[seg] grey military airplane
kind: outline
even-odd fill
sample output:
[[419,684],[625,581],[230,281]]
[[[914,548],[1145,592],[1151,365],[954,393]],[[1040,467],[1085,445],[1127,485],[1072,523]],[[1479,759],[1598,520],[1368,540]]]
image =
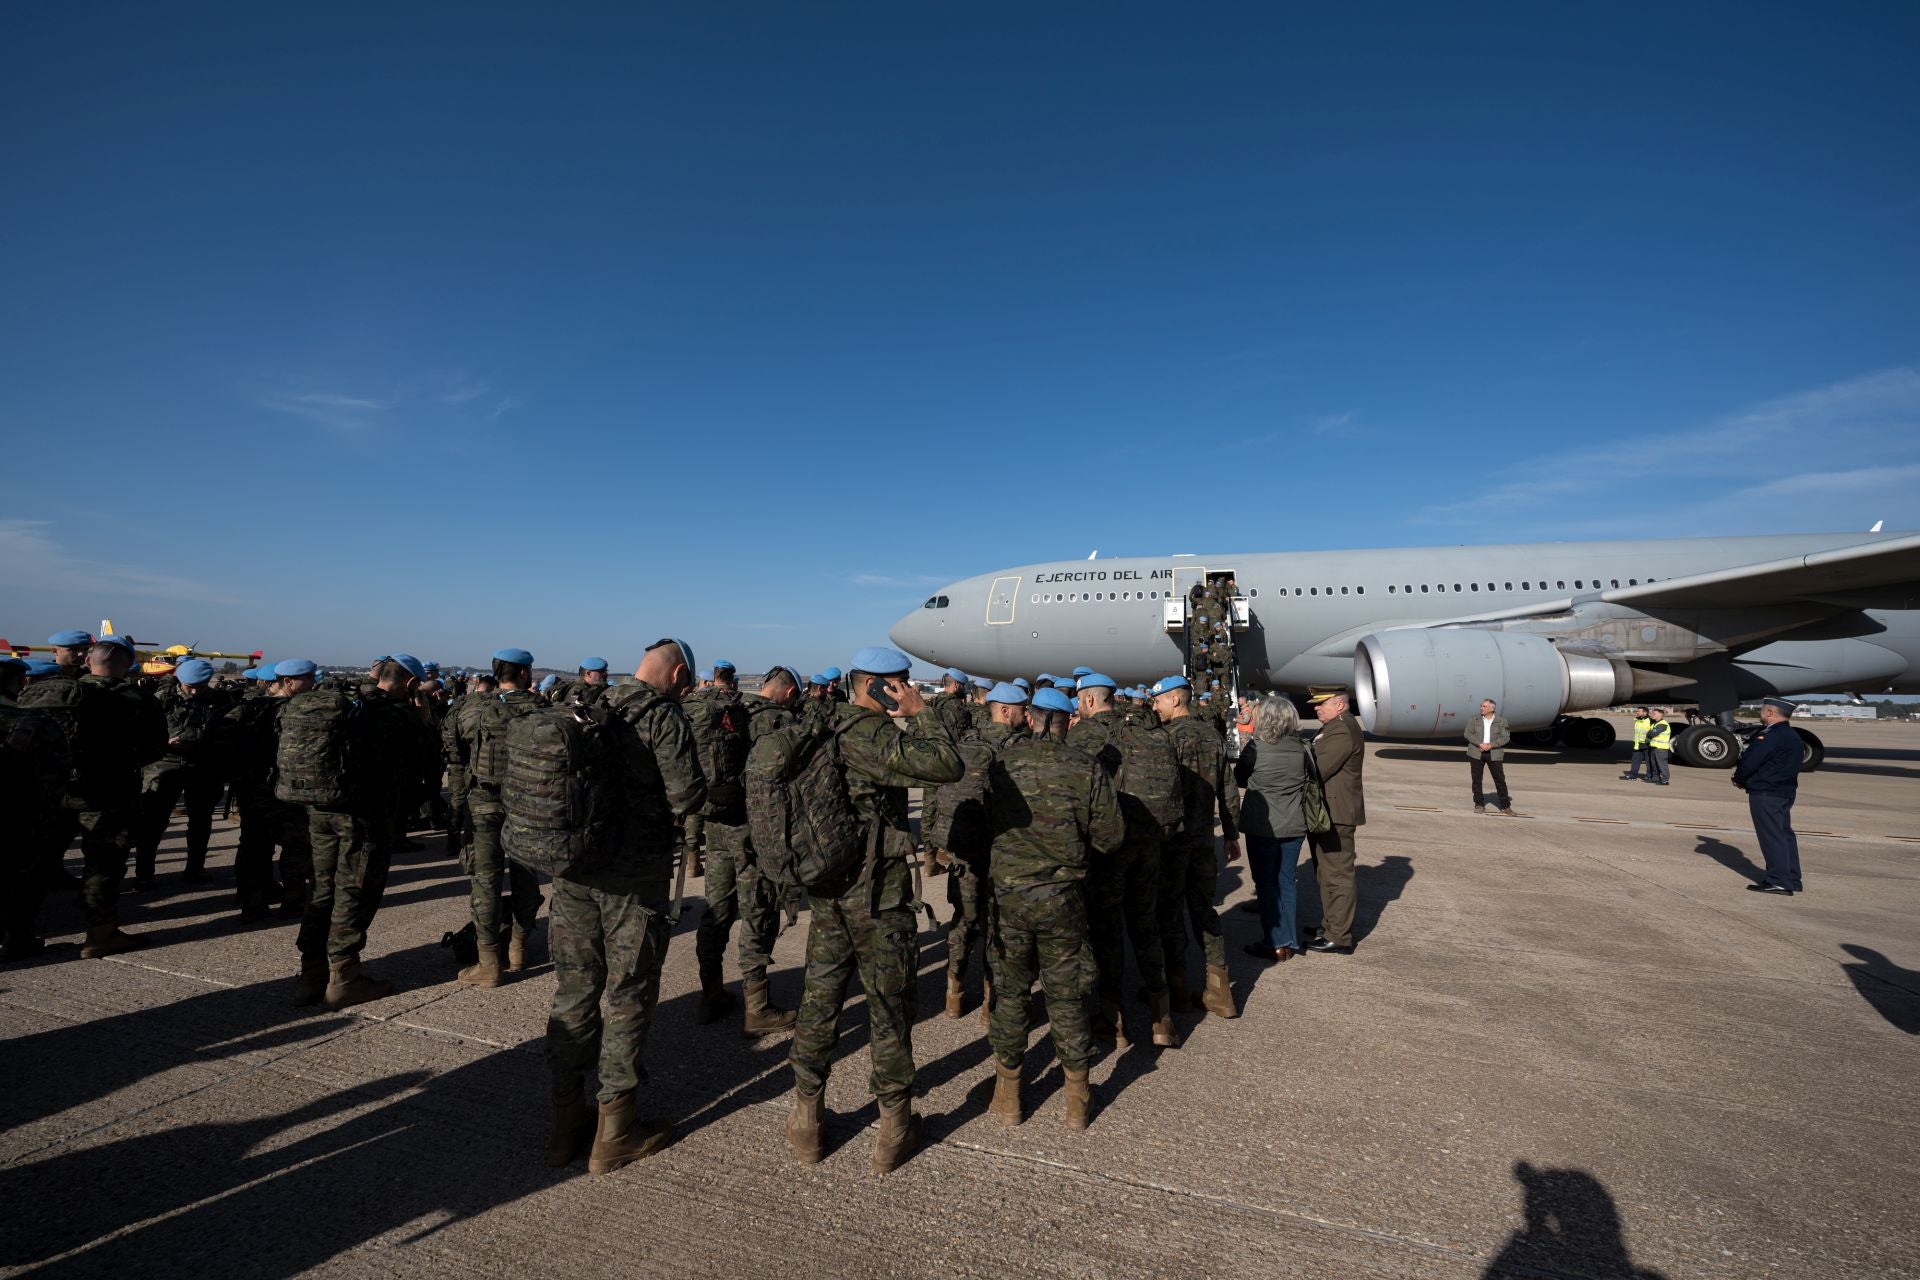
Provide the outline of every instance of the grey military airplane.
[[[1056,561],[1005,569],[944,586],[891,629],[895,645],[927,662],[1001,679],[1085,663],[1127,685],[1182,671],[1187,660],[1186,605],[1196,585],[1225,582],[1234,598],[1233,648],[1240,689],[1299,693],[1314,685],[1350,686],[1362,721],[1377,735],[1398,738],[1452,738],[1490,696],[1526,742],[1605,748],[1614,740],[1609,722],[1570,714],[1649,699],[1697,706],[1711,718],[1679,733],[1674,754],[1685,763],[1727,768],[1740,754],[1729,713],[1745,699],[1816,692],[1920,692],[1920,533],[1826,534]],[[1809,768],[1820,763],[1820,742],[1802,729]]]

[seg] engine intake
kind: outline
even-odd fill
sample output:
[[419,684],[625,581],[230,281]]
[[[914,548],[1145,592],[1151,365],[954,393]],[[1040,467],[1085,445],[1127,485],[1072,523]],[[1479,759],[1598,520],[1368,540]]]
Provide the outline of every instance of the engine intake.
[[1446,737],[1461,733],[1484,699],[1493,698],[1514,730],[1545,728],[1563,713],[1607,707],[1633,698],[1633,675],[1626,662],[1561,651],[1544,637],[1523,633],[1444,628],[1367,634],[1356,646],[1354,682],[1357,710],[1369,730],[1386,737]]

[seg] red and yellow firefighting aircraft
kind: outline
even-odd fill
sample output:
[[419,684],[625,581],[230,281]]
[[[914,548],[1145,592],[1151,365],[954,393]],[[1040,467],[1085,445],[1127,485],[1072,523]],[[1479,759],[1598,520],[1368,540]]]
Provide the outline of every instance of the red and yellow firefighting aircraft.
[[[170,675],[181,662],[194,657],[211,660],[248,660],[256,663],[263,657],[263,651],[257,650],[248,653],[208,651],[186,644],[176,644],[163,647],[142,647],[147,643],[126,637],[134,645],[140,672],[147,675]],[[4,638],[0,638],[0,653],[8,653],[25,658],[35,651],[32,646],[12,644]],[[103,637],[116,635],[111,619],[102,619],[98,636]],[[51,653],[50,648],[41,645],[41,651]]]

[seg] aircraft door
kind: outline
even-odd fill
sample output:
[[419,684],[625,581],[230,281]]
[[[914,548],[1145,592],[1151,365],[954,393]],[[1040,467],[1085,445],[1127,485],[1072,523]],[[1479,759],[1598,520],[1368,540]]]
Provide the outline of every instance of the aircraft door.
[[1202,565],[1185,562],[1174,565],[1172,572],[1173,591],[1176,599],[1183,601],[1187,599],[1193,587],[1206,582],[1206,568]]
[[995,578],[990,588],[985,619],[987,625],[1011,625],[1014,621],[1018,588],[1021,581],[1019,575]]

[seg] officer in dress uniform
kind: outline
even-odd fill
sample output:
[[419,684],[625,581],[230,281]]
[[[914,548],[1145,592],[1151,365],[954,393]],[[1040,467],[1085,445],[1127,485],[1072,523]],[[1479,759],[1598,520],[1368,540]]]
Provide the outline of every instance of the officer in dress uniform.
[[1796,704],[1779,698],[1766,698],[1761,705],[1762,729],[1753,735],[1734,772],[1732,783],[1747,793],[1751,816],[1766,865],[1766,880],[1746,886],[1749,891],[1786,896],[1802,891],[1802,884],[1797,839],[1791,825],[1791,810],[1797,796],[1797,780],[1803,756],[1802,740],[1789,721]]

